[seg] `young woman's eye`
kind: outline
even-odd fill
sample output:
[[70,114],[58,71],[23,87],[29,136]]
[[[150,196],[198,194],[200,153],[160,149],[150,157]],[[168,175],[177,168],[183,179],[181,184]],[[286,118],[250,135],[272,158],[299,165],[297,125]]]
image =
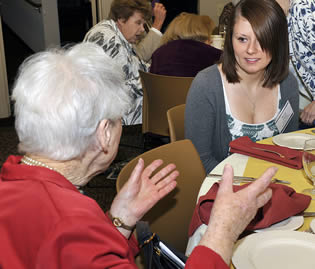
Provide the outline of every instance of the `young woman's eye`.
[[243,37],[239,37],[237,38],[240,42],[244,42],[248,40],[247,39]]

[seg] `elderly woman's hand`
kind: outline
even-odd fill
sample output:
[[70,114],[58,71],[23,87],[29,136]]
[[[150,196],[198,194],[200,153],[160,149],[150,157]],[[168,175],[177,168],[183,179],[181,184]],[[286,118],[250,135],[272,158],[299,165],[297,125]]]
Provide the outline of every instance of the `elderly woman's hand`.
[[166,10],[163,4],[159,3],[155,3],[153,10],[154,21],[153,22],[152,27],[156,28],[157,30],[161,30],[163,24],[166,17]]
[[268,187],[272,178],[277,170],[275,167],[268,168],[261,177],[247,187],[237,192],[233,193],[233,168],[229,165],[225,165],[224,172],[211,214],[208,227],[206,232],[200,243],[200,244],[208,247],[219,253],[228,265],[232,255],[233,246],[240,235],[257,213],[257,210],[268,202],[272,195],[272,191]]
[[302,121],[303,122],[309,125],[313,125],[313,123],[315,119],[315,101],[313,101],[305,107],[300,116],[300,117]]
[[[147,212],[161,199],[176,187],[176,178],[179,174],[174,164],[169,164],[153,176],[152,175],[155,170],[162,165],[163,161],[161,160],[155,160],[144,169],[144,161],[140,158],[129,179],[115,198],[110,209],[112,216],[121,218],[126,225],[131,226],[135,225],[137,221],[141,219],[144,215]],[[130,231],[123,229],[119,230],[128,238],[130,235]]]

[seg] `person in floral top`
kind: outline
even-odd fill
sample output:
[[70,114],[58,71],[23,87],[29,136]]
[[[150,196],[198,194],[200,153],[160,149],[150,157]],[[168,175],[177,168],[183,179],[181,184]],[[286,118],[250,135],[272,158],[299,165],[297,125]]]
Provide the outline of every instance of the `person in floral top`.
[[299,84],[300,96],[301,121],[307,124],[314,124],[315,116],[315,39],[315,0],[277,0],[284,10],[287,15],[289,37],[290,55],[290,60],[291,68],[295,70],[295,74],[298,79]]
[[[125,82],[133,101],[133,107],[122,117],[122,125],[133,125],[142,123],[142,106],[143,92],[138,70],[147,71],[149,66],[136,52],[133,45],[138,45],[139,40],[142,38],[145,31],[144,24],[151,19],[152,15],[151,3],[146,0],[114,0],[112,3],[108,20],[103,20],[90,29],[86,35],[83,41],[96,43],[103,48],[104,52],[116,61],[121,67],[125,75]],[[158,30],[151,28],[152,31]]]

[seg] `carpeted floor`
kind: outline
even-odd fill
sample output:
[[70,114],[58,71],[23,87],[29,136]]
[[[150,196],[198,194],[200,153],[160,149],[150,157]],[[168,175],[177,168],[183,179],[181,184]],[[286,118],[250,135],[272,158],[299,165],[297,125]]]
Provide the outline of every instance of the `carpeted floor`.
[[[100,206],[104,211],[108,210],[113,199],[116,194],[116,180],[107,178],[107,177],[111,172],[115,172],[114,178],[115,177],[121,167],[120,163],[125,162],[135,157],[143,152],[143,143],[141,131],[141,125],[134,126],[130,126],[124,127],[117,156],[113,163],[106,172],[95,177],[83,188],[84,193],[88,196],[96,200]],[[13,119],[0,119],[0,168],[8,156],[12,154],[17,155],[18,153],[17,149],[18,139],[14,127]]]

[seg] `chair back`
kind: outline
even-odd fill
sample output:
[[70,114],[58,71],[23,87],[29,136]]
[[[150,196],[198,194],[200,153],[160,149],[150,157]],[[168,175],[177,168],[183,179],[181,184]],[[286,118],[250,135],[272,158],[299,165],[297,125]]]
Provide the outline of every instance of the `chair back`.
[[167,118],[169,127],[170,139],[171,143],[176,141],[185,139],[184,121],[185,111],[185,104],[182,104],[169,109],[167,112]]
[[186,103],[186,97],[193,79],[193,77],[182,77],[158,75],[139,70],[143,89],[143,100],[142,123],[142,133],[151,133],[164,136],[169,136],[168,124],[166,114],[168,109],[177,105]]
[[186,246],[188,241],[188,230],[191,219],[197,200],[196,201],[201,184],[206,176],[205,170],[201,161],[199,155],[191,141],[187,139],[167,144],[143,153],[131,161],[123,168],[118,176],[116,184],[117,192],[121,189],[124,184],[129,178],[139,158],[143,159],[146,166],[156,159],[162,159],[164,162],[163,166],[173,162],[179,172],[177,180],[177,187],[169,194],[161,200],[144,216],[143,220],[148,221],[152,232],[156,232],[162,239],[181,252],[185,253]]

